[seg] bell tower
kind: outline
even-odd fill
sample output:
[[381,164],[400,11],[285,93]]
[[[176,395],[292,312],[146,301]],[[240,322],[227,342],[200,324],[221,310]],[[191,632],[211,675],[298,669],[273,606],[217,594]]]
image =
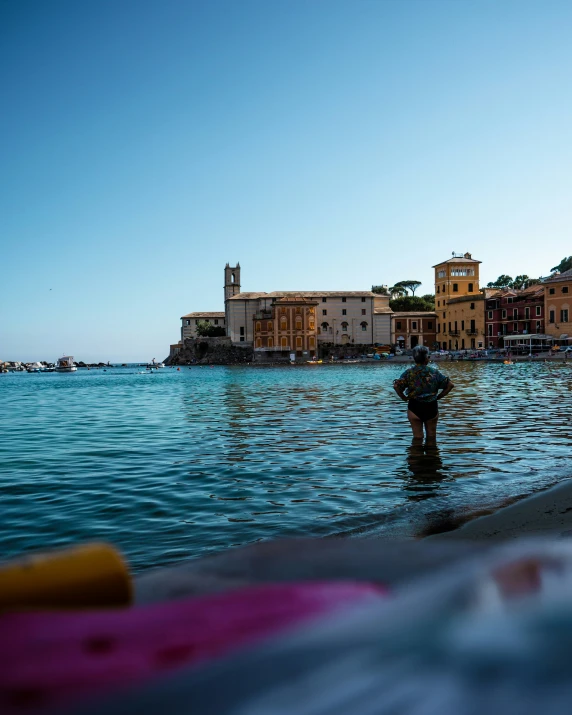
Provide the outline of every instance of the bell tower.
[[239,262],[235,267],[232,267],[227,263],[225,267],[225,281],[224,285],[225,297],[225,302],[230,298],[239,293],[240,293],[240,266]]

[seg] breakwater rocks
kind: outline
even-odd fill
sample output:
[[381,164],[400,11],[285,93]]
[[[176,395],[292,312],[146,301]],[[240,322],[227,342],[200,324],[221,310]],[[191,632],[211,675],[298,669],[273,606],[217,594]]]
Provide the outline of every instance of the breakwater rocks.
[[253,350],[251,345],[243,347],[232,344],[229,337],[202,337],[193,339],[186,339],[182,348],[174,355],[170,356],[164,363],[170,365],[203,364],[223,365],[244,364],[253,362]]

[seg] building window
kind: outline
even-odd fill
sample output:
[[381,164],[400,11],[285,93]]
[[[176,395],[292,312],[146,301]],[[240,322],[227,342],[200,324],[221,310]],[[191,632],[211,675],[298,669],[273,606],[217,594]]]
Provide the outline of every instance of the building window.
[[569,322],[568,317],[569,319],[569,313],[568,309],[562,309],[561,312],[561,317],[560,319],[562,323],[567,323]]
[[464,320],[462,320],[461,323],[461,329],[463,332],[465,328],[464,324]]
[[540,316],[541,314],[541,306],[536,306],[536,316]]
[[402,327],[401,321],[396,321],[396,329],[401,331]]
[[443,315],[443,319],[447,318],[446,317],[446,312],[444,312]]
[[475,309],[475,304],[473,301],[470,305],[470,309]]
[[256,339],[256,348],[261,348],[262,346],[262,342],[260,337],[259,337],[257,338]]
[[473,283],[469,283],[468,286],[468,292],[473,292]]
[[191,322],[188,318],[185,322],[186,327],[187,326],[190,326]]
[[280,320],[280,330],[286,330],[287,328],[287,320],[285,316],[282,316]]
[[342,302],[345,302],[343,303],[347,302],[347,301],[346,297],[342,297]]
[[430,330],[434,329],[433,328],[433,323],[432,321],[428,321],[427,325],[427,329]]
[[273,348],[274,347],[273,338],[274,337],[270,336],[267,339],[267,345],[269,348]]
[[366,323],[365,321],[360,324],[361,326],[362,331],[366,331],[368,326],[367,321]]
[[554,293],[555,295],[555,288],[549,288],[549,294],[553,295]]
[[502,319],[506,319],[507,315],[507,313],[506,309],[503,309],[502,312]]
[[440,293],[440,287],[438,284],[437,289],[437,293]]
[[302,337],[296,337],[296,349],[302,349]]
[[366,315],[366,309],[362,309],[361,312],[362,315]]
[[298,330],[302,330],[302,320],[298,318],[296,320],[295,329]]
[[569,290],[568,286],[564,286],[563,288],[562,286],[562,293],[568,293],[569,291]]
[[458,292],[458,285],[457,283],[453,283],[453,292]]
[[346,309],[342,309],[342,315],[346,315],[347,314],[347,310]]
[[441,325],[439,324],[437,324],[437,333],[441,333],[440,332]]
[[327,322],[323,322],[321,325],[321,327],[323,331],[327,331],[329,327],[329,324]]
[[245,334],[245,329],[242,325],[240,328],[240,336],[244,336]]
[[255,329],[257,332],[261,331],[261,322],[259,321],[257,321],[255,325]]
[[362,297],[361,300],[362,304],[364,302],[366,302],[366,298],[364,297]]
[[450,320],[448,326],[449,332],[451,332],[451,322]]
[[507,303],[509,303],[509,304],[513,302],[513,298],[512,297],[508,297],[510,298],[507,298]]
[[440,307],[440,301],[437,301],[437,307]]
[[344,322],[341,323],[341,327],[343,331],[347,331],[348,327],[348,323],[344,321]]
[[412,330],[417,330],[417,321],[412,321]]
[[310,330],[314,330],[315,328],[315,323],[312,321],[310,321],[309,324],[309,328]]
[[516,309],[513,309],[513,319],[516,320],[518,319],[518,309],[514,308]]
[[244,336],[241,336],[240,338],[240,342],[244,342],[245,340]]
[[541,321],[536,321],[536,332],[537,334],[541,332]]
[[490,323],[488,326],[488,336],[491,337],[492,337],[493,333],[493,327]]
[[288,341],[287,337],[283,336],[282,338],[281,336],[281,348],[284,349],[288,348]]
[[554,324],[555,322],[555,310],[550,310],[549,313],[549,322],[550,324]]
[[327,302],[327,298],[326,297],[322,297],[322,302],[325,303]]
[[514,332],[518,332],[518,323],[514,323]]
[[446,272],[445,270],[441,270],[437,272],[437,277],[440,278],[445,278],[446,276]]
[[311,350],[315,349],[315,338],[312,336],[310,336],[309,339],[309,349]]
[[273,329],[273,323],[270,321],[268,321],[267,324],[267,331],[272,331]]
[[529,319],[530,317],[530,309],[531,308],[527,307],[525,309],[525,319]]
[[488,319],[491,320],[492,320],[493,316],[493,312],[491,311],[489,311],[488,314]]
[[325,316],[327,315],[327,310],[325,309],[322,310],[322,315]]

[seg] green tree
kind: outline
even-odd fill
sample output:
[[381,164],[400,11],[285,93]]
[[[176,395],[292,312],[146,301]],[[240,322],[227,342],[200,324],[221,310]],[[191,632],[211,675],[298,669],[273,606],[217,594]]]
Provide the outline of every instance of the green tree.
[[562,273],[568,270],[572,269],[572,256],[568,256],[570,257],[564,258],[558,265],[550,269],[552,272],[556,272]]
[[402,286],[407,291],[411,291],[412,296],[416,295],[415,294],[415,290],[421,285],[421,281],[411,280],[400,281],[394,285],[398,286]]
[[415,311],[429,312],[434,310],[435,306],[434,302],[434,297],[430,296],[433,300],[428,300],[428,296],[419,297],[419,296],[407,296],[400,296],[390,300],[389,305],[392,310],[396,312]]
[[496,281],[488,283],[486,287],[493,288],[501,288],[512,287],[513,281],[512,277],[502,274],[504,275],[499,276]]
[[198,321],[196,328],[197,335],[201,337],[221,337],[226,335],[226,331],[222,326],[218,326],[211,323],[207,321]]
[[397,297],[406,295],[407,291],[404,286],[399,283],[397,283],[388,289],[390,295],[392,299]]
[[387,287],[383,285],[379,285],[381,286],[372,286],[372,292],[378,294],[385,295],[389,295],[389,291]]

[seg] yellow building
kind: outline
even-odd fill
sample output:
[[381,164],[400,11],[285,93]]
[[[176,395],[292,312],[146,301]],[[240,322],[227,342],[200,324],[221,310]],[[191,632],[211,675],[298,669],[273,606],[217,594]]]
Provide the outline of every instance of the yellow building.
[[304,352],[314,354],[317,347],[317,334],[316,311],[317,301],[298,296],[286,296],[273,300],[270,310],[262,310],[253,315],[254,329],[254,352],[263,351],[272,353],[281,352],[296,353],[296,357],[302,357]]
[[545,333],[552,336],[564,345],[568,345],[572,336],[572,269],[554,275],[544,281],[545,289]]
[[479,269],[480,261],[473,259],[469,252],[462,255],[453,254],[451,258],[434,266],[435,274],[435,311],[437,315],[437,341],[443,349],[476,349],[484,347],[485,319],[485,295],[479,289]]

